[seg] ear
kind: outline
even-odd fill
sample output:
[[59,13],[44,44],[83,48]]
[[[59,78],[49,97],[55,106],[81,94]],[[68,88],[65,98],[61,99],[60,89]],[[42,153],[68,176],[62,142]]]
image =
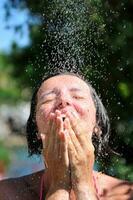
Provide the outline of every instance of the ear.
[[102,132],[100,127],[96,124],[93,129],[93,133],[97,136],[99,136],[97,137],[101,136]]
[[38,140],[42,139],[41,138],[40,133],[38,131],[36,134]]

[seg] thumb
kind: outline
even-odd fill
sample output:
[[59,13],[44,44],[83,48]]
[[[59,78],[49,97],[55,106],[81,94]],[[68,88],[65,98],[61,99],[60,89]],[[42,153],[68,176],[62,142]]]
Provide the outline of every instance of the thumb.
[[46,149],[46,135],[42,133],[41,132],[40,136],[42,140],[43,148],[44,150],[44,146]]
[[46,149],[48,145],[48,143],[46,141],[46,135],[41,133],[40,136],[42,140],[43,148],[43,156],[45,168],[48,168],[48,165],[46,159],[47,161],[47,156],[46,152],[47,150]]

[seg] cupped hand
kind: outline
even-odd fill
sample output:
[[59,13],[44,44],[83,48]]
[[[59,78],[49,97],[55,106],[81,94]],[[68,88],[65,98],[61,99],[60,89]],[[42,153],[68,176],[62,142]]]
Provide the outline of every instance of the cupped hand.
[[64,189],[69,190],[70,186],[70,176],[69,163],[67,145],[67,139],[63,126],[63,122],[60,111],[56,111],[55,113],[51,113],[50,115],[49,124],[49,131],[46,136],[42,135],[42,139],[44,148],[43,147],[44,158],[47,165],[47,171],[50,183],[50,190],[54,190],[63,188]]
[[[82,122],[78,117],[77,115],[71,112],[67,112],[66,115],[67,116],[64,122],[64,126],[67,132],[69,142],[68,145],[68,152],[70,165],[72,186],[76,194],[80,193],[81,192],[85,193],[86,198],[82,197],[81,198],[82,200],[82,198],[87,199],[90,195],[95,196],[95,190],[93,180],[93,175],[94,155],[94,147],[90,138],[89,134],[86,129],[85,125]],[[95,199],[97,198],[93,198],[91,199]],[[80,199],[80,198],[76,198],[79,199]]]

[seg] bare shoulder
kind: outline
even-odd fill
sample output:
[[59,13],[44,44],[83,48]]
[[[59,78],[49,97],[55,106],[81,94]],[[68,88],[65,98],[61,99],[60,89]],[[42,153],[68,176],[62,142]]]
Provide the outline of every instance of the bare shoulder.
[[38,173],[36,173],[21,177],[15,178],[6,179],[1,181],[0,182],[0,200],[15,200],[19,199],[24,200],[38,199],[39,194],[39,190],[41,174],[40,172]]
[[114,198],[112,199],[116,200],[115,199],[116,196],[116,199],[131,200],[129,199],[133,200],[133,182],[130,182],[126,180],[121,180],[117,178],[113,177],[107,175],[102,173],[97,173],[96,171],[96,175],[98,183],[100,190],[100,192],[102,196],[107,198],[108,199]]

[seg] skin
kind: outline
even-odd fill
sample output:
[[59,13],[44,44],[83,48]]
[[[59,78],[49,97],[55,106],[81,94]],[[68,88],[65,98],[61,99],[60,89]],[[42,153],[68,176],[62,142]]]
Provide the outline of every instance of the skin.
[[[93,173],[95,175],[100,193],[100,200],[133,200],[133,184],[126,181],[121,180],[99,173],[93,171],[93,167],[95,158],[94,153],[94,148],[91,140],[94,126],[96,125],[96,111],[90,92],[88,85],[82,80],[77,77],[68,75],[59,75],[51,78],[43,82],[37,94],[36,119],[39,132],[43,142],[43,155],[48,168],[45,172],[41,171],[30,175],[14,179],[8,179],[0,182],[0,200],[16,199],[27,200],[40,199],[39,197],[41,181],[42,176],[46,182],[43,188],[43,199],[52,200],[84,200],[93,200],[97,199],[96,191],[93,179]],[[64,116],[66,120],[63,120]]]
[[[50,78],[42,84],[38,92],[37,98],[38,100],[36,114],[36,119],[38,130],[43,141],[44,147],[44,156],[48,166],[49,186],[49,191],[47,195],[47,199],[54,199],[55,194],[61,190],[64,192],[60,192],[66,194],[66,199],[69,199],[69,193],[71,188],[73,189],[77,199],[97,199],[93,181],[94,150],[91,139],[93,130],[96,123],[96,110],[90,92],[88,85],[83,81],[77,77],[72,76],[68,75],[63,75]],[[65,120],[63,122],[62,116],[65,116]],[[52,159],[53,151],[55,156]],[[60,160],[60,166],[58,165]]]

